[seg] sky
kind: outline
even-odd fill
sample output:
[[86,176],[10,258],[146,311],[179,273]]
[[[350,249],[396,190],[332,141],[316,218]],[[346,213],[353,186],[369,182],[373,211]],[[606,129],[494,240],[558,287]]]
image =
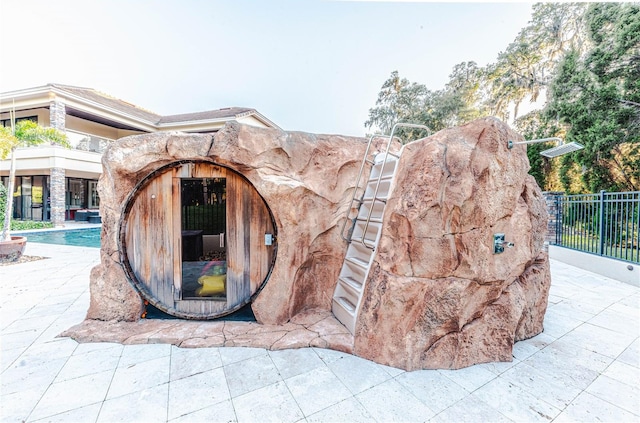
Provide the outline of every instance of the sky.
[[52,83],[89,87],[162,115],[179,114],[234,106],[254,108],[285,130],[364,136],[367,131],[364,124],[384,82],[395,69],[402,78],[425,85],[432,90],[443,89],[454,66],[465,61],[474,61],[481,66],[493,63],[531,18],[532,3],[439,3],[415,1],[216,0],[0,0],[0,39],[4,40],[4,52],[0,57],[0,92],[39,86]]

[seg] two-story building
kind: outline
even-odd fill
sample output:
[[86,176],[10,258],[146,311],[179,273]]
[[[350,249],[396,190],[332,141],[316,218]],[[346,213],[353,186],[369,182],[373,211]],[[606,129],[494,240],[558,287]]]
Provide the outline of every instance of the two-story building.
[[[16,174],[13,215],[15,219],[52,221],[57,227],[63,225],[65,220],[73,220],[78,210],[98,209],[100,202],[97,190],[98,179],[102,171],[101,154],[111,142],[123,136],[161,131],[179,131],[195,133],[207,133],[219,131],[229,120],[261,127],[278,128],[276,124],[254,109],[237,107],[167,116],[162,116],[89,88],[57,84],[48,84],[43,86],[0,93],[0,126],[10,126],[10,111],[15,111],[15,120],[31,119],[43,126],[49,126],[65,132],[73,148],[68,149],[52,145],[16,149]],[[9,159],[0,161],[0,177],[3,184],[8,187],[10,164]]]

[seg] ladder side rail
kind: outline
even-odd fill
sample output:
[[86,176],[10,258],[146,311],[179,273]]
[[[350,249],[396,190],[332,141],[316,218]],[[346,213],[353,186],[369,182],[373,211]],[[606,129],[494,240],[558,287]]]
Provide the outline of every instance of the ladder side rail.
[[[366,248],[373,249],[365,243],[365,238],[369,225],[373,211],[373,206],[377,200],[377,196],[380,184],[382,178],[383,172],[380,172],[377,178],[376,184],[372,199],[372,205],[369,210],[362,234],[361,242]],[[383,160],[383,164],[387,162],[391,145],[396,128],[400,126],[413,128],[422,129],[426,130],[428,135],[430,135],[430,130],[427,126],[418,124],[406,123],[397,123],[393,125],[385,151],[385,155]]]
[[358,175],[355,183],[353,195],[346,213],[345,219],[342,226],[340,234],[343,240],[350,243],[350,240],[344,236],[344,232],[346,225],[347,221],[351,220],[349,217],[354,202],[357,201],[361,204],[361,200],[357,199],[357,194],[359,187],[360,182],[371,146],[374,138],[385,138],[388,136],[382,135],[372,135],[369,140],[364,155]]

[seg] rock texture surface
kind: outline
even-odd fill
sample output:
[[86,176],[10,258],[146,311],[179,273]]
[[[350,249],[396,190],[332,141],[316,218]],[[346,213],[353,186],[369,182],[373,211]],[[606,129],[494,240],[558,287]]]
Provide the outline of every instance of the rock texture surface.
[[133,322],[117,321],[86,320],[62,333],[61,336],[69,336],[80,342],[116,342],[127,344],[167,343],[186,348],[207,347],[253,347],[274,350],[309,347],[327,348],[349,353],[353,353],[353,337],[333,316],[329,311],[312,310],[299,313],[288,323],[281,325],[266,325],[253,322],[221,321],[196,321],[145,319]]
[[[548,260],[543,248],[547,216],[544,199],[533,178],[528,175],[529,166],[524,148],[507,149],[507,140],[520,137],[496,119],[483,119],[461,127],[449,129],[407,146],[400,161],[394,189],[387,203],[380,247],[367,285],[363,306],[356,326],[355,353],[378,362],[407,369],[430,368],[457,368],[488,361],[510,361],[513,342],[541,333],[550,281]],[[494,254],[493,237],[494,233],[504,233],[513,246],[501,254]]]
[[161,167],[181,160],[210,161],[237,171],[251,182],[270,208],[277,227],[278,243],[277,258],[267,283],[251,306],[258,321],[264,324],[283,324],[302,311],[312,309],[330,310],[331,298],[346,246],[339,236],[339,223],[347,205],[366,145],[365,140],[359,138],[284,132],[231,123],[214,135],[198,134],[158,133],[122,138],[112,145],[103,156],[103,173],[99,185],[103,226],[101,263],[91,273],[91,303],[87,319],[137,321],[142,313],[142,299],[126,278],[118,245],[120,226],[128,198],[138,183]]
[[[433,368],[457,368],[488,361],[510,361],[513,342],[541,333],[550,282],[549,265],[543,245],[547,217],[541,192],[528,173],[529,165],[523,145],[507,151],[507,141],[522,138],[496,119],[482,119],[460,128],[452,128],[406,146],[387,206],[381,241],[366,287],[364,301],[353,338],[330,314],[331,300],[346,248],[339,232],[366,145],[363,139],[262,129],[231,123],[215,135],[160,133],[123,138],[105,152],[99,189],[103,222],[101,264],[91,272],[91,302],[86,321],[65,334],[84,341],[169,342],[184,346],[246,345],[273,348],[316,346],[339,349],[382,363],[406,369]],[[251,305],[258,323],[164,321],[138,321],[144,309],[143,299],[126,277],[119,245],[122,216],[130,192],[144,178],[163,166],[182,160],[204,160],[228,167],[244,175],[269,205],[277,227],[278,249],[271,275]],[[493,233],[504,233],[515,246],[498,255],[493,253]]]

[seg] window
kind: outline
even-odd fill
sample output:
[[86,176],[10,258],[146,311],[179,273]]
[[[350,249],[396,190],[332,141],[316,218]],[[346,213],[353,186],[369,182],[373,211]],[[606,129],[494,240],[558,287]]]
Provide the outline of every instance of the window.
[[[38,123],[38,117],[36,116],[29,116],[27,117],[19,117],[15,119],[16,124],[17,123],[24,120],[30,120],[36,123]],[[11,125],[11,120],[9,119],[2,119],[0,122],[1,126],[6,127],[10,127]]]

